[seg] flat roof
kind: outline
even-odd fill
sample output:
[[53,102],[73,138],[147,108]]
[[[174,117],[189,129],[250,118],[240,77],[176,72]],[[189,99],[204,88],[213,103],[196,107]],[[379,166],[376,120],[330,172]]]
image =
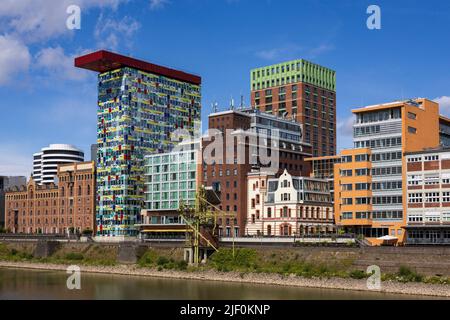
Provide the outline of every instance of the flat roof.
[[154,64],[141,60],[111,52],[103,50],[101,50],[74,58],[74,66],[77,67],[101,73],[124,67],[134,68],[139,70],[164,76],[178,80],[191,83],[197,85],[201,85],[201,77],[181,71]]
[[404,155],[406,156],[411,155],[426,154],[437,153],[441,153],[450,152],[450,147],[438,147],[434,148],[429,148],[417,151],[405,152]]
[[352,113],[359,113],[371,111],[376,110],[387,109],[395,107],[401,107],[408,104],[422,102],[427,101],[431,101],[425,98],[413,98],[415,99],[404,100],[400,100],[381,104],[371,105],[358,108],[354,109],[352,109]]

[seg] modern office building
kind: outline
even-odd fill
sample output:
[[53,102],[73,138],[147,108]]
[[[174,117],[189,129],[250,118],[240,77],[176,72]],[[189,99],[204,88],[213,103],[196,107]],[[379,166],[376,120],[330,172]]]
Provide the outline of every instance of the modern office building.
[[94,230],[95,226],[95,167],[93,162],[74,163],[58,165],[57,172],[58,185],[51,183],[41,185],[36,183],[32,177],[25,186],[11,188],[6,194],[6,228],[12,232],[29,234],[33,233],[46,234],[67,234],[72,227],[74,232],[81,232],[87,229]]
[[84,161],[84,152],[72,145],[66,144],[51,144],[47,147],[42,148],[40,152],[33,154],[33,174],[32,172],[33,180],[38,184],[43,184],[56,183],[55,178],[57,174],[57,168],[59,164],[82,162]]
[[[272,170],[272,174],[278,174],[286,170],[290,173],[300,176],[308,176],[310,172],[310,164],[303,160],[311,155],[311,145],[303,141],[303,132],[301,124],[293,120],[286,119],[251,109],[244,109],[240,110],[231,110],[213,113],[209,117],[209,129],[216,129],[203,139],[202,143],[203,165],[201,179],[204,186],[210,187],[220,195],[221,203],[219,209],[230,214],[235,214],[235,218],[228,217],[217,219],[223,236],[238,236],[243,234],[247,218],[247,174],[253,169],[263,168]],[[269,163],[262,160],[263,155],[269,155],[274,160]]]
[[97,215],[97,236],[113,236],[120,240],[127,236],[136,235],[137,231],[134,225],[139,222],[140,212],[144,205],[144,156],[149,154],[170,152],[183,136],[193,136],[199,135],[201,110],[201,78],[197,76],[106,51],[99,51],[75,58],[75,66],[98,72],[98,100],[97,117],[98,121],[97,142],[98,147],[97,158],[97,194],[98,198]]
[[334,165],[335,201],[335,218],[337,225],[345,229],[365,236],[371,244],[381,244],[382,240],[376,239],[388,235],[397,238],[399,243],[403,243],[405,239],[404,227],[407,223],[407,184],[404,153],[438,147],[441,142],[439,104],[426,99],[416,99],[395,102],[361,108],[351,111],[355,114],[354,133],[354,149],[342,151],[340,161]]
[[334,220],[332,198],[327,180],[304,177],[296,177],[289,174],[286,169],[278,178],[262,171],[256,170],[248,173],[248,211],[246,227],[246,235],[259,236],[299,236],[334,232]]
[[5,192],[11,188],[16,187],[18,187],[26,185],[26,177],[20,176],[0,176],[0,228],[5,226]]
[[305,142],[311,143],[314,157],[336,155],[336,72],[328,68],[300,59],[254,69],[250,71],[251,83],[251,103],[252,107],[268,113],[294,119],[304,126]]
[[438,148],[414,152],[408,152],[405,154],[407,167],[407,210],[406,243],[413,245],[423,245],[450,244],[450,148]]
[[199,185],[198,169],[201,164],[200,141],[195,142],[181,143],[177,145],[175,149],[168,153],[156,154],[145,156],[145,208],[141,212],[142,218],[139,227],[143,239],[162,238],[184,238],[187,231],[189,230],[179,213],[180,206],[193,208],[195,205],[197,189]]

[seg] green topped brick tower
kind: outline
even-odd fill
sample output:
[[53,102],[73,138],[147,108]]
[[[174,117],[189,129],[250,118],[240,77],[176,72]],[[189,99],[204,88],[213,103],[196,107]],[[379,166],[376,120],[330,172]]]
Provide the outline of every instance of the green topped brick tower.
[[261,111],[293,119],[304,125],[304,141],[311,144],[313,157],[336,155],[336,72],[330,69],[305,60],[299,59],[268,66],[252,69],[250,73],[251,85],[251,106]]

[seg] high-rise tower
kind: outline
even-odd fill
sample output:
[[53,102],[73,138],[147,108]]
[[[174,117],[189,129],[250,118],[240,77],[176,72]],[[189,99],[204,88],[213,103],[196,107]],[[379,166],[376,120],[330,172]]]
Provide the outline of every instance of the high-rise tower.
[[312,153],[313,157],[335,155],[336,151],[336,72],[328,68],[300,59],[254,69],[250,71],[251,83],[251,105],[261,111],[288,118],[294,119],[303,125],[304,133],[304,142],[312,144]]
[[[96,216],[97,236],[132,236],[137,232],[134,226],[138,220],[144,199],[144,156],[149,154],[169,152],[182,136],[196,136],[200,129],[201,103],[201,78],[197,76],[106,51],[98,51],[75,59],[75,66],[98,72],[97,145],[97,212]],[[169,179],[168,175],[161,179]]]

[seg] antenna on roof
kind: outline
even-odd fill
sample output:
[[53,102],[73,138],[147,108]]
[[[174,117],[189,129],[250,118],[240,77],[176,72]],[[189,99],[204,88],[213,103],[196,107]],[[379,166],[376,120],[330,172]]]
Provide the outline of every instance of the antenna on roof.
[[240,108],[243,109],[244,109],[244,97],[241,93],[241,101]]
[[216,102],[212,103],[212,107],[213,113],[217,113],[218,111],[218,104],[219,103]]
[[232,96],[231,97],[230,106],[230,110],[234,110],[234,100]]

